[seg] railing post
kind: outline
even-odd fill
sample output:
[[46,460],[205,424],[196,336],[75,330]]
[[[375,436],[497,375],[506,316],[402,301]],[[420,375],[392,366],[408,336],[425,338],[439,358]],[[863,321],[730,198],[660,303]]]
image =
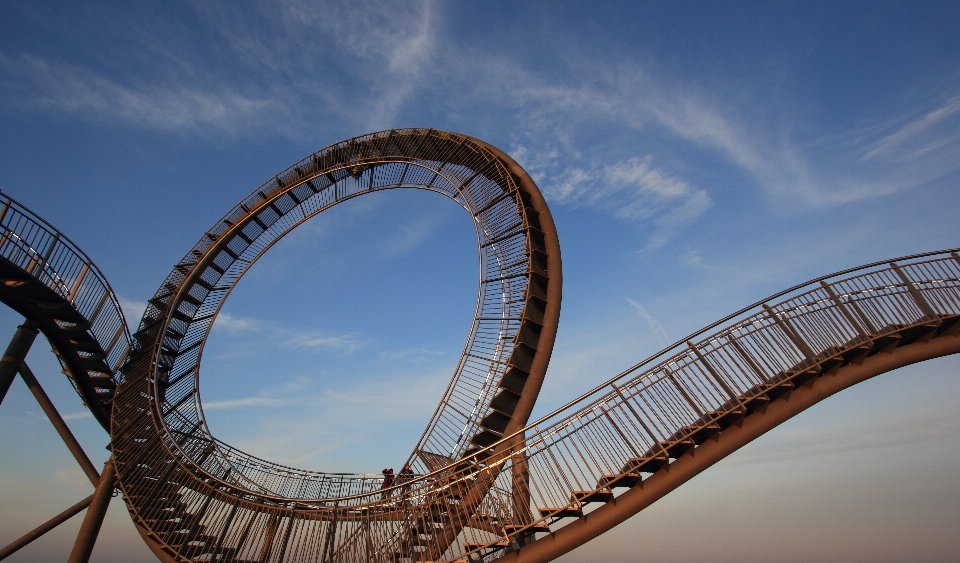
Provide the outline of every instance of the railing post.
[[795,332],[786,319],[783,319],[767,305],[763,303],[762,307],[793,343],[807,359],[812,361],[815,356],[812,350],[804,340]]
[[664,365],[663,371],[682,396],[696,413],[699,416],[703,416],[704,413],[681,385],[679,381],[675,378],[672,372]]
[[111,457],[104,466],[98,485],[86,514],[76,541],[67,563],[87,563],[91,555],[105,515],[107,511],[114,490],[116,479],[116,472],[113,458]]
[[60,239],[61,235],[58,231],[55,235],[51,241],[42,259],[44,264],[48,264],[51,256],[54,250]]
[[331,522],[328,526],[323,552],[322,561],[329,563],[332,563],[333,559],[335,539],[338,522],[338,510],[337,504],[339,503],[334,502],[332,512]]
[[0,211],[0,226],[3,222],[10,207],[11,201],[8,197],[4,202],[2,211]]
[[90,264],[92,264],[89,261],[85,262],[78,275],[76,280],[65,298],[72,303],[79,289],[81,284],[89,270]]
[[761,382],[771,379],[760,367],[739,342],[732,334],[727,334],[727,340],[735,350],[757,376]]
[[[658,445],[663,454],[669,459],[669,453],[663,445],[660,438],[647,426],[642,418],[628,401],[627,398],[616,384],[611,384],[611,386],[619,397],[620,397],[623,403],[630,411],[641,426],[651,438],[656,445]],[[649,449],[652,451],[652,447]],[[548,453],[550,453],[548,448]]]
[[524,432],[517,436],[519,453],[514,454],[511,459],[512,507],[514,519],[514,524],[523,525],[529,524],[533,521],[530,509],[530,493],[529,488],[530,474],[525,450],[521,450],[524,444]]
[[937,314],[929,304],[920,292],[902,270],[898,264],[891,262],[890,265],[897,274],[905,286],[918,307],[928,319],[934,320],[938,318]]
[[724,391],[728,394],[729,398],[735,401],[738,401],[739,393],[734,392],[732,388],[728,384],[713,367],[695,345],[691,341],[687,341],[687,345],[693,352],[699,361]]
[[0,404],[2,402],[33,343],[38,333],[39,322],[30,318],[19,326],[0,361]]
[[820,283],[822,287],[850,324],[862,338],[867,338],[867,336],[864,332],[863,329],[850,312],[844,305],[837,294],[833,290],[831,286],[821,279]]

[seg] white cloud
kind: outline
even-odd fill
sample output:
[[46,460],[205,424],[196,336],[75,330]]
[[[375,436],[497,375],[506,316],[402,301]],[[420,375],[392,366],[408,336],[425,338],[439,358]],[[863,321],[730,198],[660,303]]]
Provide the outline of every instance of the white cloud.
[[132,332],[136,330],[147,306],[147,302],[129,299],[118,295],[117,298],[123,312],[125,318]]
[[[760,111],[741,102],[738,93],[748,85],[732,84],[724,91],[711,91],[630,60],[566,60],[570,73],[552,71],[549,75],[487,49],[466,47],[439,32],[438,7],[431,2],[376,3],[339,1],[320,4],[291,0],[275,5],[241,9],[228,5],[196,4],[224,50],[207,61],[179,49],[162,28],[135,27],[148,56],[149,78],[121,78],[32,54],[0,58],[12,103],[28,108],[50,109],[154,129],[247,135],[265,132],[293,137],[312,136],[317,123],[334,118],[369,130],[392,126],[412,99],[458,122],[476,107],[510,112],[517,131],[529,131],[530,141],[517,144],[516,157],[533,169],[540,167],[558,184],[583,182],[599,175],[628,155],[583,157],[578,142],[601,131],[627,131],[654,136],[665,132],[669,140],[718,154],[752,178],[766,192],[787,205],[836,206],[912,187],[958,167],[960,96],[951,97],[908,123],[875,115],[899,127],[879,126],[863,131],[828,131],[819,138],[802,138],[793,132],[806,116]],[[672,228],[678,228],[710,207],[709,193],[692,188],[685,200],[654,189],[684,176],[682,163],[670,167],[658,152],[658,167],[645,178],[612,175],[609,180],[647,187],[646,200],[619,193],[625,205],[616,207],[621,216],[647,215],[662,230],[649,241],[653,247],[670,238]],[[675,202],[648,213],[646,206],[654,197]],[[846,142],[830,147],[827,136],[848,138]],[[457,91],[459,95],[437,98],[435,91]],[[782,123],[761,116],[775,113]]]
[[960,110],[960,96],[955,96],[947,100],[942,106],[908,123],[895,132],[884,137],[874,143],[863,155],[860,160],[865,161],[882,157],[891,157],[899,159],[908,158],[917,158],[948,144],[957,142],[960,138],[956,123],[946,131],[932,132],[931,130],[947,121]]
[[[251,317],[238,317],[221,310],[216,319],[214,328],[225,331],[231,336],[226,340],[234,351],[219,355],[221,358],[247,354],[253,349],[259,349],[260,345],[269,342],[288,349],[307,349],[326,348],[350,353],[365,345],[356,334],[340,334],[311,330],[303,330],[282,325],[274,321],[267,321]],[[258,344],[251,346],[250,338],[254,338]]]
[[682,262],[687,266],[694,269],[704,269],[705,265],[702,257],[698,251],[689,248],[682,254],[681,258]]
[[263,118],[278,111],[271,99],[248,97],[224,87],[212,88],[201,85],[144,83],[138,84],[121,84],[91,70],[29,54],[11,59],[0,54],[0,68],[9,76],[17,76],[25,93],[14,100],[16,104],[25,107],[77,114],[89,119],[107,119],[133,126],[170,131],[192,130],[197,131],[212,129],[234,134],[255,124],[261,124]]
[[81,412],[70,413],[62,416],[63,420],[67,421],[72,420],[82,419],[89,418],[93,418],[93,414],[88,411],[79,411]]
[[330,335],[309,331],[302,331],[284,330],[284,336],[283,345],[291,349],[310,348],[328,348],[345,351],[349,353],[363,346],[355,335],[348,334],[344,335]]
[[635,309],[640,317],[646,322],[650,330],[661,344],[661,345],[665,345],[669,343],[669,337],[660,322],[656,319],[638,302],[630,298],[625,298],[629,305]]
[[[643,158],[637,157],[607,165],[595,164],[587,168],[575,167],[559,168],[543,159],[535,160],[530,166],[547,198],[559,204],[583,206],[606,211],[621,219],[636,221],[651,221],[657,228],[648,243],[648,247],[658,247],[670,239],[677,230],[703,214],[713,203],[705,190],[692,188],[685,182],[652,165],[653,156],[648,155]],[[525,147],[518,151],[521,157],[526,156],[529,152]]]
[[423,347],[418,347],[391,352],[384,352],[383,357],[392,360],[400,360],[412,362],[418,362],[423,360],[428,357],[433,358],[439,357],[443,355],[442,353]]
[[382,250],[389,256],[394,256],[406,253],[416,248],[430,236],[435,230],[438,225],[436,219],[432,217],[426,216],[412,220],[401,227],[398,232],[391,233],[390,237],[382,243]]
[[[483,77],[475,78],[474,99],[511,107],[527,132],[526,141],[513,154],[528,168],[567,176],[574,184],[605,163],[601,160],[578,166],[557,167],[556,162],[568,163],[582,159],[572,138],[605,130],[656,135],[658,127],[672,138],[720,155],[751,177],[763,190],[783,205],[810,207],[835,206],[901,191],[959,167],[960,135],[953,119],[960,104],[960,97],[953,98],[892,135],[878,139],[877,130],[825,132],[818,138],[798,138],[792,131],[804,115],[788,116],[784,124],[763,119],[753,107],[745,107],[721,92],[712,92],[645,71],[633,62],[614,64],[594,60],[579,66],[579,78],[562,82],[546,79],[510,60],[489,57],[470,69]],[[897,146],[901,162],[884,162],[881,167],[859,168],[855,165],[862,154],[876,156]],[[845,143],[829,144],[838,137],[848,138]],[[453,52],[447,56],[466,59],[465,54]],[[903,150],[907,139],[912,145],[909,150]]]
[[261,406],[287,406],[303,401],[296,399],[284,399],[256,396],[258,397],[249,397],[229,400],[211,401],[202,401],[203,410],[220,410],[240,407]]
[[388,4],[366,1],[338,1],[319,3],[296,0],[285,0],[278,5],[265,5],[252,21],[246,17],[251,8],[202,5],[198,8],[207,15],[208,23],[231,49],[230,54],[254,75],[263,77],[276,85],[269,95],[284,99],[284,105],[295,109],[288,114],[281,129],[302,134],[306,116],[330,115],[356,122],[368,129],[381,129],[389,126],[403,105],[415,95],[436,49],[436,11],[431,1],[392,2]]
[[261,324],[258,320],[251,318],[245,318],[237,317],[225,312],[220,312],[216,318],[214,326],[231,332],[256,331],[261,329]]

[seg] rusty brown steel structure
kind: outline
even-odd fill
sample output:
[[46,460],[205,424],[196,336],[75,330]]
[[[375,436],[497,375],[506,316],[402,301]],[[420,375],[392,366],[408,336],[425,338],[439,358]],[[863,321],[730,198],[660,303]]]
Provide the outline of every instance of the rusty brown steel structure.
[[43,389],[25,360],[36,338],[41,332],[47,338],[68,379],[98,422],[109,431],[110,413],[119,377],[117,369],[124,361],[132,346],[132,340],[118,300],[103,275],[89,257],[62,233],[30,210],[4,194],[0,196],[0,301],[25,317],[0,361],[0,402],[18,373],[90,481],[97,489],[96,493],[78,502],[0,550],[0,560],[8,557],[90,506],[70,561],[82,562],[88,560],[109,501],[114,492],[114,481],[111,477],[102,478]]
[[[107,280],[88,256],[66,236],[40,217],[5,194],[0,194],[0,295],[0,301],[23,316],[35,336],[40,331],[49,341],[71,383],[100,424],[109,431],[110,411],[117,382],[117,369],[125,360],[132,343],[120,305]],[[19,370],[19,362],[15,362],[14,371]]]
[[[354,528],[372,523],[389,523],[365,535],[380,534],[376,549],[382,549],[385,536],[398,552],[420,552],[404,535],[406,523],[394,500],[381,500],[379,477],[315,473],[286,468],[251,456],[216,440],[206,429],[198,396],[198,373],[203,344],[222,303],[241,276],[271,245],[304,221],[342,201],[383,189],[418,188],[448,196],[469,212],[477,233],[481,278],[475,315],[461,359],[442,401],[410,459],[419,475],[432,473],[462,459],[470,460],[526,423],[547,368],[559,318],[561,282],[559,243],[546,203],[529,176],[508,156],[475,138],[433,130],[411,129],[386,131],[344,141],[305,158],[253,192],[210,229],[176,267],[150,302],[139,328],[114,417],[113,443],[119,478],[135,521],[165,556],[187,559],[207,554],[211,557],[264,557],[300,544],[302,534],[324,533],[318,559],[340,551],[343,534],[355,536]],[[171,475],[191,481],[188,488],[203,495],[203,514],[189,518],[155,518],[188,509],[193,497],[171,481]],[[204,516],[222,513],[229,523],[217,526],[204,523]],[[451,523],[445,530],[451,544],[463,527]],[[482,499],[482,483],[472,493]]]
[[[262,185],[213,226],[175,268],[148,305],[114,403],[112,433],[117,479],[134,522],[155,554],[163,561],[320,561],[367,562],[550,560],[603,533],[758,436],[819,401],[862,380],[913,362],[960,352],[960,255],[948,250],[866,265],[804,283],[743,309],[664,350],[534,423],[527,421],[545,374],[559,320],[561,285],[560,245],[547,206],[532,180],[508,155],[472,137],[428,129],[402,129],[370,134],[333,145],[307,157]],[[438,408],[411,455],[415,475],[382,489],[382,476],[332,474],[299,470],[265,461],[218,441],[206,428],[198,388],[202,346],[221,306],[243,273],[279,239],[305,221],[340,202],[374,191],[397,188],[427,189],[452,198],[468,212],[475,226],[481,267],[476,310],[460,362]]]

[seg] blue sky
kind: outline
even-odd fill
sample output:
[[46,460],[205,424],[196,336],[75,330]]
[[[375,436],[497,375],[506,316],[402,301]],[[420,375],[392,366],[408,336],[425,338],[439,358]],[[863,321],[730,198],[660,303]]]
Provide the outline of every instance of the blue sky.
[[[131,324],[172,266],[216,219],[263,181],[305,155],[344,138],[393,127],[431,127],[473,135],[507,151],[531,172],[551,206],[564,252],[564,301],[557,346],[535,415],[564,403],[677,339],[753,301],[810,278],[876,260],[960,245],[960,7],[955,3],[440,3],[290,2],[0,3],[0,188],[60,228],[95,260],[120,295]],[[458,360],[475,305],[477,265],[472,227],[460,207],[432,194],[397,192],[361,197],[321,215],[285,238],[253,268],[228,300],[204,355],[201,390],[209,425],[218,438],[274,461],[317,470],[372,472],[402,462],[418,438]],[[955,480],[960,454],[960,360],[946,358],[888,374],[828,400],[740,451],[614,531],[566,556],[563,561],[856,561],[957,560],[960,486]],[[9,541],[89,493],[89,486],[22,384],[15,385],[0,409],[0,544]],[[42,342],[28,360],[98,465],[106,459],[106,436],[85,412]],[[93,558],[99,562],[149,556],[119,502],[114,504]],[[62,561],[79,526],[79,517],[10,561]],[[0,310],[1,334],[12,334],[19,318]]]

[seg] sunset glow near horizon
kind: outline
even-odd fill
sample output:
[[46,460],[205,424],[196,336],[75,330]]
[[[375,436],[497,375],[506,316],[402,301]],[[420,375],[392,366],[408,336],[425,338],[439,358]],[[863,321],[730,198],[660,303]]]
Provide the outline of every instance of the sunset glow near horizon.
[[[768,295],[820,275],[897,256],[960,246],[960,6],[956,3],[578,3],[286,2],[0,3],[0,188],[68,235],[98,265],[112,285],[134,331],[145,305],[172,267],[214,222],[251,191],[300,158],[347,137],[398,127],[428,127],[471,135],[506,151],[531,173],[551,207],[563,253],[563,307],[555,351],[533,417],[544,415],[697,329]],[[207,423],[218,439],[271,461],[317,471],[374,473],[402,465],[429,419],[460,357],[477,299],[477,253],[471,217],[450,200],[415,190],[393,190],[347,201],[313,219],[279,242],[250,270],[227,301],[205,350],[200,387]],[[948,356],[882,375],[813,407],[730,456],[622,525],[558,561],[754,562],[955,561],[960,557],[960,479],[960,359]],[[88,482],[21,381],[16,381],[0,407],[0,546],[6,544],[92,492]],[[106,460],[108,436],[85,410],[41,338],[27,361],[98,467]],[[118,497],[111,505],[92,562],[148,561],[153,559]],[[13,556],[10,562],[65,561],[82,519],[78,516]],[[0,340],[11,337],[21,317],[0,308]]]

